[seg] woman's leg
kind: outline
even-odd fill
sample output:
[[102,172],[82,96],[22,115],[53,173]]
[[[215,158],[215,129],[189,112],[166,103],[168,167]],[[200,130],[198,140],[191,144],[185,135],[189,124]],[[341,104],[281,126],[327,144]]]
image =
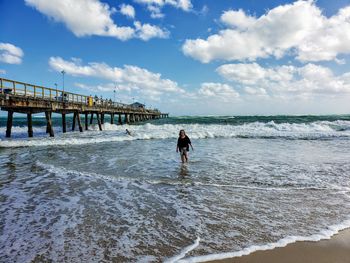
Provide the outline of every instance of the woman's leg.
[[186,159],[185,155],[181,153],[181,158],[183,164],[186,160]]
[[188,162],[188,152],[186,150],[184,156],[185,157],[185,161]]

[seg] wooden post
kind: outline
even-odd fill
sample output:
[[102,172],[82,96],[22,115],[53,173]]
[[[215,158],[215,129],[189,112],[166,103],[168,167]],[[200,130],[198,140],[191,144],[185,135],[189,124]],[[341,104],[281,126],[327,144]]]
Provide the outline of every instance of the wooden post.
[[90,126],[93,122],[93,117],[94,113],[92,111],[90,119]]
[[[50,129],[48,119],[47,114],[50,114],[49,118],[50,116],[50,122],[52,118],[52,112],[45,112],[45,116],[47,121],[46,133],[50,133]],[[52,123],[51,124],[52,126]]]
[[120,125],[122,125],[122,118],[120,113],[119,112],[118,123]]
[[126,112],[125,115],[124,123],[127,124],[129,123],[129,116]]
[[101,124],[104,124],[104,115],[105,114],[101,113]]
[[88,113],[85,113],[85,130],[88,130]]
[[75,129],[76,123],[76,116],[77,118],[76,113],[75,111],[74,113],[72,123],[72,131],[76,130]]
[[67,114],[63,113],[62,114],[62,132],[65,133],[66,133],[66,120],[65,115]]
[[98,124],[100,132],[101,130],[102,132],[102,127],[99,115],[99,113],[96,113]]
[[6,136],[6,137],[10,138],[8,137],[11,137],[11,133],[13,122],[13,111],[8,111],[7,125]]
[[114,113],[111,113],[111,124],[114,124]]
[[52,126],[51,114],[53,113],[49,112],[47,112],[46,110],[45,115],[47,122],[47,133],[51,134],[50,135],[50,137],[54,137],[54,132]]
[[79,112],[76,113],[77,119],[79,130],[81,132],[83,132],[83,128],[82,128],[80,116]]
[[33,137],[33,133],[32,122],[32,113],[27,113],[27,117],[28,131],[28,137]]

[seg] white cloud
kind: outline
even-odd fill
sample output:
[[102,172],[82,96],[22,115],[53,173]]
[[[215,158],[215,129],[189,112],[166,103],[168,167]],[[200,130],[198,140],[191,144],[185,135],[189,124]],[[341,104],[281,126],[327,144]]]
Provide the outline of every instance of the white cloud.
[[333,73],[332,70],[326,67],[313,64],[308,64],[302,67],[290,66],[280,66],[268,68],[265,68],[255,63],[250,63],[248,64],[229,64],[220,66],[217,70],[218,73],[227,80],[235,83],[242,88],[247,94],[254,95],[264,95],[269,94],[273,96],[293,97],[297,96],[302,97],[315,95],[315,94],[328,96],[333,95],[350,93],[350,73],[346,73],[338,76]]
[[135,18],[135,11],[134,7],[130,5],[129,5],[124,4],[120,5],[120,13],[130,18]]
[[141,4],[145,4],[148,6],[155,6],[162,7],[165,5],[170,5],[177,8],[181,9],[184,11],[189,11],[191,10],[193,6],[191,2],[191,0],[133,0],[136,2]]
[[[49,1],[43,0],[25,0],[26,3],[45,15],[53,19],[57,22],[61,22],[65,24],[67,28],[71,31],[78,37],[88,36],[92,35],[114,37],[124,41],[133,38],[145,39],[142,34],[140,36],[135,28],[128,26],[119,26],[115,24],[111,16],[116,10],[105,3],[103,3],[98,0],[53,0]],[[129,11],[124,10],[125,14],[132,15],[131,6],[125,9]],[[153,26],[159,31],[163,32],[163,29]],[[164,31],[164,35],[168,32]],[[157,37],[159,34],[153,36]]]
[[229,64],[218,67],[216,71],[222,76],[231,81],[234,81],[239,80],[239,82],[246,84],[253,84],[257,82],[259,80],[265,77],[265,70],[255,63],[251,64]]
[[87,85],[83,83],[75,83],[75,86],[85,90],[94,91],[108,92],[113,91],[115,90],[119,92],[123,91],[124,92],[128,92],[140,90],[140,88],[136,86],[134,86],[128,83],[126,84],[122,84],[110,83],[94,85]]
[[185,11],[189,11],[193,6],[191,2],[191,0],[167,0],[164,2],[174,5],[176,7],[181,9]]
[[138,21],[134,23],[136,31],[140,39],[146,41],[152,38],[158,37],[159,38],[168,38],[169,36],[169,32],[161,29],[158,27],[148,24],[142,24]]
[[234,99],[239,97],[239,93],[231,86],[227,84],[217,83],[207,82],[201,84],[201,88],[197,91],[198,95],[211,98],[220,99],[225,101]]
[[248,87],[244,87],[245,94],[246,93],[250,95],[261,96],[267,96],[267,93],[265,89],[263,88],[256,88]]
[[165,16],[162,12],[160,7],[158,6],[150,5],[149,4],[147,8],[151,13],[151,18],[157,19],[158,18],[163,18]]
[[253,61],[259,58],[264,58],[272,56],[279,58],[287,54],[295,55],[298,60],[303,61],[310,61],[335,60],[339,54],[350,54],[350,6],[340,9],[336,15],[328,18],[322,14],[322,10],[316,6],[315,2],[311,0],[300,0],[290,4],[282,5],[272,9],[265,14],[257,18],[246,14],[241,10],[236,11],[230,10],[223,13],[220,21],[229,27],[214,34],[205,39],[186,40],[182,48],[184,54],[205,63],[215,60],[237,61],[248,60]]
[[95,77],[111,81],[117,84],[106,86],[104,86],[105,89],[113,91],[115,85],[120,89],[125,91],[138,90],[140,93],[151,96],[159,95],[169,93],[184,93],[183,89],[179,87],[177,83],[169,79],[165,79],[158,73],[154,73],[142,68],[136,66],[126,65],[122,68],[116,67],[112,67],[104,63],[91,62],[83,66],[81,60],[73,59],[71,61],[67,61],[59,57],[51,57],[49,60],[49,64],[51,68],[59,72],[63,70],[68,74],[75,76],[91,77]]
[[200,16],[205,16],[207,15],[209,11],[209,7],[207,5],[203,5],[200,11],[197,11],[194,13]]
[[256,63],[245,64],[243,63],[238,63],[236,64],[228,64],[218,67],[216,71],[223,77],[230,81],[235,81],[239,82],[243,84],[255,84],[263,80],[268,79],[272,81],[287,82],[291,80],[295,71],[295,66],[285,66],[285,65],[277,67],[273,69],[265,68],[262,67]]
[[228,26],[233,28],[246,29],[252,26],[253,26],[256,21],[255,17],[248,16],[245,14],[243,10],[239,9],[238,11],[233,10],[225,11],[222,15],[220,19],[221,21],[222,22]]
[[169,5],[187,12],[191,10],[193,6],[191,2],[191,0],[133,0],[137,3],[146,5],[148,10],[151,12],[151,17],[154,18],[160,18],[164,17],[164,15],[161,10],[165,5]]
[[20,64],[22,63],[22,59],[24,55],[22,49],[12,44],[8,43],[0,43],[0,62],[11,64]]

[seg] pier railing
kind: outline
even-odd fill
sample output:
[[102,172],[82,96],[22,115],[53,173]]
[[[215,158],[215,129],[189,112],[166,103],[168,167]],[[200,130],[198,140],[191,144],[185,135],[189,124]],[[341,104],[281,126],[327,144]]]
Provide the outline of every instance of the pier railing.
[[68,102],[85,104],[89,102],[88,101],[89,96],[82,95],[64,91],[62,90],[44,87],[42,86],[25,83],[8,79],[0,78],[0,93],[5,94],[17,96],[22,96],[26,97],[37,98],[45,100],[56,101]]
[[[106,107],[122,109],[134,109],[133,107],[127,104],[116,102],[111,101],[113,100],[101,99],[95,96],[95,97],[78,94],[58,89],[50,88],[38,85],[35,85],[18,81],[10,80],[11,79],[0,78],[0,94],[4,95],[25,97],[30,98],[39,99],[47,101],[67,103],[80,104],[97,107]],[[153,109],[144,109],[147,111],[158,111]]]

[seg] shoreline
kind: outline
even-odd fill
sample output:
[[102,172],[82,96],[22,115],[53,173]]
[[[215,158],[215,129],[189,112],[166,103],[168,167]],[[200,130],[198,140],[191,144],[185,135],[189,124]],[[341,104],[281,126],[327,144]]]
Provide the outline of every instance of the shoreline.
[[278,247],[268,250],[257,250],[247,255],[217,260],[214,259],[206,262],[217,263],[277,263],[281,262],[286,263],[345,263],[350,262],[350,228],[347,228],[334,235],[329,239],[325,239],[318,241],[298,241],[289,244],[284,247]]

